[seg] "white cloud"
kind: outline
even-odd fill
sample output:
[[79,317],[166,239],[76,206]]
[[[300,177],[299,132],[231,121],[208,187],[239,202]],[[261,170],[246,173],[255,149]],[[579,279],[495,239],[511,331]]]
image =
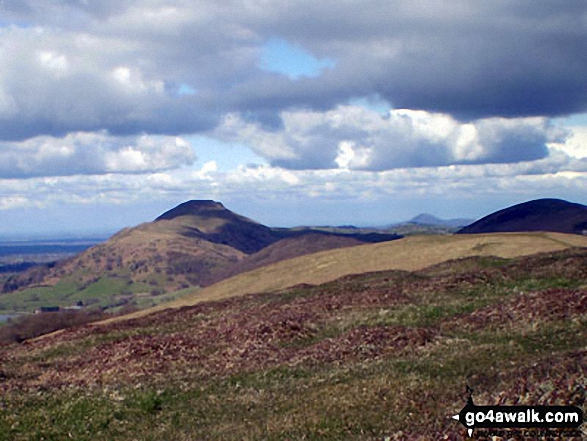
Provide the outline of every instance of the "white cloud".
[[160,80],[145,81],[140,71],[134,70],[126,66],[120,66],[113,69],[112,74],[113,79],[121,86],[124,92],[134,94],[147,93],[151,91],[155,93],[160,94],[164,92],[164,82]]
[[290,187],[297,186],[301,181],[297,174],[290,171],[279,168],[262,165],[258,166],[250,167],[241,166],[235,171],[226,175],[227,180],[235,184],[246,184],[250,185],[256,183],[261,183],[264,185],[278,186],[283,187],[283,185]]
[[193,163],[195,156],[190,144],[181,138],[164,136],[112,137],[103,132],[95,133],[78,132],[70,134],[62,138],[44,136],[32,138],[22,142],[5,142],[0,144],[0,176],[17,178],[39,176],[60,176],[82,174],[128,173],[149,173],[155,171],[171,169]]
[[209,161],[204,163],[200,170],[192,172],[192,177],[197,180],[215,181],[217,178],[216,171],[217,173],[218,167],[216,161]]
[[65,55],[57,53],[50,51],[41,51],[38,55],[39,60],[42,66],[43,66],[49,70],[58,77],[60,77],[68,73],[69,64]]
[[570,132],[570,136],[566,140],[566,142],[553,144],[553,146],[576,158],[587,158],[587,127],[583,126],[573,126],[569,128]]
[[339,147],[335,161],[339,168],[348,169],[352,167],[356,167],[360,169],[363,169],[367,167],[369,162],[369,158],[371,154],[371,149],[365,148],[359,148],[354,141],[340,141]]
[[380,113],[361,106],[346,105],[324,112],[302,110],[282,112],[283,128],[279,130],[267,131],[258,123],[246,121],[234,114],[229,115],[214,133],[223,140],[247,143],[257,153],[276,165],[293,169],[345,168],[359,170],[382,170],[409,167],[441,166],[453,164],[503,163],[533,160],[545,157],[548,153],[546,143],[564,139],[564,134],[552,127],[546,118],[519,118],[515,119],[491,118],[462,123],[445,114],[403,109],[392,109],[385,118]]
[[217,168],[217,163],[214,161],[210,161],[206,163],[205,163],[202,168],[201,171],[203,174],[207,174],[212,173],[217,171],[218,167]]
[[[583,196],[587,188],[587,161],[571,157],[558,150],[548,157],[537,161],[503,164],[457,165],[438,167],[402,168],[383,171],[366,171],[337,169],[319,170],[289,170],[268,166],[242,166],[229,171],[218,170],[210,163],[197,170],[186,168],[139,174],[113,174],[42,177],[23,179],[0,179],[0,210],[12,213],[34,208],[45,210],[37,213],[46,217],[58,207],[66,207],[69,213],[93,213],[85,228],[98,230],[104,225],[121,228],[154,218],[164,210],[188,199],[213,199],[222,201],[228,208],[270,225],[354,223],[378,225],[407,219],[425,210],[446,217],[470,217],[487,214],[510,204],[545,196],[565,198],[576,202],[587,203]],[[73,214],[69,220],[56,223],[55,229],[80,229],[79,218]],[[133,220],[112,220],[113,209]],[[155,205],[159,208],[146,216],[142,210]]]
[[10,196],[0,196],[0,210],[4,210],[11,209],[27,207],[31,205],[30,201],[27,197],[16,195]]

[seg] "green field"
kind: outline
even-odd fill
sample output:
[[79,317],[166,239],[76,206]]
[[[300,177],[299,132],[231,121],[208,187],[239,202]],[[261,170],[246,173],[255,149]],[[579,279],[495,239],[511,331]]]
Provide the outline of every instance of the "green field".
[[86,306],[93,306],[105,308],[111,308],[121,303],[126,299],[131,300],[136,293],[148,293],[152,289],[149,285],[141,283],[133,283],[128,279],[108,277],[101,277],[90,283],[82,283],[72,278],[66,277],[58,282],[53,286],[41,286],[1,295],[0,300],[0,312],[12,313],[17,312],[31,312],[43,306],[58,306],[63,307],[75,305],[80,301]]

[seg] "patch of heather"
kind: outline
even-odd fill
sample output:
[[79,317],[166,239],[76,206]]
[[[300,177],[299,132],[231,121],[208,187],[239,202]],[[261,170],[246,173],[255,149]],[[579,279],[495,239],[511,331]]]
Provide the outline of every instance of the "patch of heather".
[[479,396],[479,404],[483,404],[481,400],[491,404],[516,405],[574,405],[580,407],[584,407],[587,396],[587,350],[572,351],[564,356],[558,355],[546,357],[534,363],[530,366],[525,366],[500,373],[499,380],[508,386],[497,393],[487,392]]
[[469,314],[445,320],[441,325],[445,330],[480,330],[489,327],[496,329],[513,325],[518,326],[550,321],[565,320],[587,314],[587,289],[549,289],[541,291],[519,294],[506,301],[478,309]]
[[587,267],[585,264],[585,259],[587,255],[587,250],[583,249],[575,249],[553,253],[546,253],[522,258],[514,260],[508,267],[508,273],[515,274],[522,274],[536,278],[548,278],[554,275],[571,280],[587,281]]
[[432,341],[439,334],[433,329],[382,326],[369,328],[361,326],[333,339],[326,339],[312,346],[296,352],[287,361],[291,364],[305,363],[309,362],[313,364],[332,363],[344,363],[364,359],[375,359],[381,356],[394,354],[399,356],[407,351],[411,354]]
[[[412,350],[431,341],[437,333],[433,330],[396,327],[355,328],[334,338],[323,339],[307,346],[287,345],[290,343],[316,337],[318,320],[323,319],[325,313],[335,311],[328,308],[309,309],[304,301],[304,305],[296,304],[262,305],[246,314],[229,310],[214,319],[201,321],[186,327],[184,331],[159,335],[127,335],[89,348],[81,354],[51,363],[45,363],[37,378],[24,380],[31,387],[99,386],[111,383],[143,382],[182,377],[188,374],[207,377],[268,368],[281,365],[290,365],[328,363],[342,363],[401,352],[407,348]],[[157,323],[157,315],[145,320],[151,327]],[[110,331],[123,332],[124,326],[117,324]],[[166,315],[162,314],[158,318],[164,327]],[[176,313],[176,317],[184,312],[193,313],[193,311],[185,310]],[[324,297],[320,297],[320,301],[329,301]]]

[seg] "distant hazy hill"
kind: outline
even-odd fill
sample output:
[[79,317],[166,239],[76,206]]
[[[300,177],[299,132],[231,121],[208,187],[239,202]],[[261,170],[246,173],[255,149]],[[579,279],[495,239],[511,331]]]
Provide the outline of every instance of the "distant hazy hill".
[[408,223],[423,225],[442,226],[454,228],[458,227],[462,227],[470,224],[475,220],[471,219],[447,219],[449,220],[442,219],[430,214],[422,213],[409,220]]
[[587,229],[587,206],[556,199],[540,199],[523,203],[498,211],[483,218],[462,229],[457,233],[464,234],[469,234],[501,232],[548,231],[575,234],[583,234]]
[[81,300],[84,305],[95,304],[106,307],[138,302],[143,307],[165,300],[163,294],[191,287],[206,286],[225,277],[273,263],[314,252],[369,242],[378,242],[400,238],[395,234],[362,233],[354,230],[349,234],[300,228],[295,229],[271,228],[228,210],[221,203],[209,200],[194,200],[183,203],[166,212],[153,221],[122,230],[107,241],[53,266],[37,267],[11,277],[4,283],[2,302],[7,310],[17,304],[19,310],[35,308],[48,304],[64,306]]

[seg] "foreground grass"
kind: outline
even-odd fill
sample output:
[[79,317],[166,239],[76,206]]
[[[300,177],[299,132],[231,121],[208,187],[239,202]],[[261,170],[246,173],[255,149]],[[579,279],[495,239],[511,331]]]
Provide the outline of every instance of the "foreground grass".
[[464,405],[466,384],[474,388],[477,404],[572,404],[584,406],[587,383],[587,251],[570,251],[512,260],[487,258],[459,261],[415,273],[397,271],[350,276],[323,285],[301,287],[164,312],[126,322],[74,330],[39,341],[0,350],[0,440],[49,439],[226,440],[339,439],[462,439],[465,431],[450,417]]

